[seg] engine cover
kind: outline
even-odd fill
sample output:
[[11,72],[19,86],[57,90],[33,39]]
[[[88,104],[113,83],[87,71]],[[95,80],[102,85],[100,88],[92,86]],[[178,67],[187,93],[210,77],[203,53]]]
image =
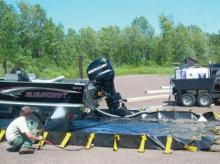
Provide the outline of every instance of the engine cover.
[[126,107],[123,102],[123,100],[120,94],[121,93],[117,93],[114,86],[114,71],[112,66],[109,60],[105,58],[101,58],[96,60],[90,64],[87,70],[87,75],[88,73],[89,80],[94,82],[96,86],[102,88],[105,93],[106,99],[105,99],[109,109],[111,113],[118,115],[123,116],[127,115],[128,112]]

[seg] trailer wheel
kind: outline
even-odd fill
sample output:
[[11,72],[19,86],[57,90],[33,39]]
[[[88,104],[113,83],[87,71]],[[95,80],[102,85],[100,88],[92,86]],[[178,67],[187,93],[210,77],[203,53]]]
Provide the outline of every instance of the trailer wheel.
[[189,93],[186,93],[182,95],[181,96],[180,100],[182,105],[185,106],[189,107],[195,105],[196,99],[194,95]]
[[199,106],[205,107],[209,106],[212,102],[212,96],[211,98],[210,94],[206,93],[202,94],[199,94],[197,97],[197,102]]

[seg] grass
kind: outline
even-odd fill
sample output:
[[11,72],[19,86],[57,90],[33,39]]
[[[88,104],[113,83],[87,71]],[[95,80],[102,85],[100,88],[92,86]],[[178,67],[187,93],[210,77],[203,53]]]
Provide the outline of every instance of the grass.
[[115,69],[116,75],[127,75],[144,74],[154,74],[167,75],[171,73],[172,72],[172,68],[170,67],[158,66],[160,65],[147,66],[141,65],[143,66],[124,66],[116,67]]
[[[148,74],[169,75],[172,71],[172,69],[171,67],[159,66],[160,65],[147,66],[141,65],[137,66],[133,66],[125,65],[123,66],[113,66],[115,71],[115,73],[117,76],[122,75],[129,75]],[[64,76],[67,78],[71,79],[75,78],[79,78],[79,72],[78,68],[73,68],[73,66],[65,67],[65,68],[48,65],[48,67],[42,70],[40,70],[37,68],[30,70],[27,71],[30,73],[34,73],[36,74],[38,78],[44,78],[49,79],[47,78],[52,78],[63,75]],[[3,76],[3,70],[4,69],[0,68],[0,75]],[[87,77],[86,72],[86,67],[84,70],[84,77]]]
[[[156,65],[154,66],[118,66],[114,67],[115,73],[117,76],[122,75],[130,75],[147,74],[152,74],[165,75],[169,75],[172,70],[172,68],[168,67],[164,67]],[[54,68],[47,68],[40,72],[38,72],[38,76],[44,78],[54,77],[58,76],[63,75],[67,78],[71,78],[69,79],[75,78],[79,78],[79,71],[77,68],[73,69],[72,67],[65,68],[67,69],[58,68],[52,67]],[[84,77],[87,77],[86,70],[85,68],[84,71]]]

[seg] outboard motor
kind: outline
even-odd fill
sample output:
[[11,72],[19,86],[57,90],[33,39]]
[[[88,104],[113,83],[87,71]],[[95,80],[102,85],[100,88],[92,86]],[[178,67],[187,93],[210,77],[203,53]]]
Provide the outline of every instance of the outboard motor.
[[126,107],[124,104],[121,96],[120,93],[117,93],[114,86],[114,71],[111,64],[109,60],[105,58],[100,58],[102,59],[98,59],[91,63],[87,69],[87,72],[89,80],[92,81],[97,88],[101,88],[104,92],[106,97],[105,99],[109,109],[112,114],[115,114],[120,116],[124,116],[128,114],[128,112]]

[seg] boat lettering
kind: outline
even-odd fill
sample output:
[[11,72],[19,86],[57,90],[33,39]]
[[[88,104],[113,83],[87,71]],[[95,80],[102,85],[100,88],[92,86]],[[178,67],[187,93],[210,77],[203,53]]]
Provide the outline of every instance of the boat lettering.
[[64,98],[66,97],[68,93],[57,92],[53,92],[37,91],[29,91],[25,93],[25,97],[34,98],[55,98],[59,99],[60,98]]
[[89,71],[88,70],[88,74],[94,73],[95,72],[107,66],[106,62],[105,64],[103,64],[95,68],[94,68]]
[[76,90],[81,90],[83,88],[79,86],[73,86],[73,88],[71,89]]

